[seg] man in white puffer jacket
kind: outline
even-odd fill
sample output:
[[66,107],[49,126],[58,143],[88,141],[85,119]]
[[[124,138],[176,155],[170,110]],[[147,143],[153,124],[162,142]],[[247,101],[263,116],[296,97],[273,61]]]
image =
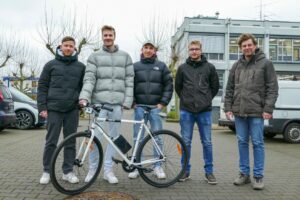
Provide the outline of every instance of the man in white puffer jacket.
[[[88,103],[95,104],[100,103],[112,108],[114,112],[110,112],[106,110],[101,110],[99,117],[105,117],[117,120],[121,120],[123,108],[131,108],[133,97],[134,71],[133,69],[132,60],[128,53],[119,50],[118,46],[114,44],[115,36],[115,28],[106,25],[102,27],[102,35],[103,45],[102,49],[90,55],[88,59],[83,82],[83,87],[79,97],[81,105],[85,105]],[[119,183],[112,169],[113,165],[112,157],[114,156],[115,151],[111,145],[108,145],[105,153],[104,170],[104,179],[110,183],[113,184]],[[89,172],[85,180],[87,182],[92,178],[97,167],[99,156],[95,149],[90,153],[89,160]],[[115,138],[119,135],[120,123],[109,123],[109,133],[111,137]]]

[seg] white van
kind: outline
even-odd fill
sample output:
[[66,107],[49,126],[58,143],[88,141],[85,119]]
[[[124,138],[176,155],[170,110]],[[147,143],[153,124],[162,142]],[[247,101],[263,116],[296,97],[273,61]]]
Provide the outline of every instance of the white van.
[[[265,137],[271,138],[278,134],[282,134],[285,140],[286,141],[292,143],[300,143],[300,81],[282,80],[278,80],[279,88],[279,95],[273,113],[273,118],[270,120],[265,120]],[[219,126],[228,126],[231,130],[235,130],[234,121],[227,120],[224,111],[224,98],[222,98],[220,109],[220,118],[218,122]]]

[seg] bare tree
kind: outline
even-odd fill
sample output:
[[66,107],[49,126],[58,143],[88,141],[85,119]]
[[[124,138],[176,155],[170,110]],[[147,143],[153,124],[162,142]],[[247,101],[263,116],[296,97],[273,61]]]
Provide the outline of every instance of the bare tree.
[[[55,55],[55,49],[59,44],[60,41],[63,36],[71,36],[75,38],[77,43],[77,52],[80,53],[85,47],[90,48],[99,40],[97,32],[93,23],[91,23],[86,12],[85,17],[79,18],[76,12],[76,9],[70,9],[69,11],[65,11],[65,9],[61,15],[52,12],[51,10],[50,14],[45,5],[43,18],[38,29],[38,33],[40,37],[42,42],[46,48],[51,54]],[[54,16],[60,16],[55,18]]]
[[32,81],[32,79],[36,77],[41,71],[38,58],[37,56],[38,54],[34,52],[33,51],[27,43],[24,42],[20,45],[18,53],[16,55],[13,59],[14,63],[14,67],[11,69],[12,75],[14,82],[14,86],[18,89],[23,92],[27,91],[30,87],[29,84],[25,84],[25,81],[28,80]]
[[1,68],[7,65],[8,62],[14,57],[17,52],[19,44],[19,40],[15,33],[11,32],[0,35],[0,68]]
[[169,39],[170,39],[170,25],[168,21],[164,20],[163,21],[163,17],[154,14],[152,18],[151,17],[149,21],[144,21],[142,24],[142,37],[138,39],[140,43],[142,43],[149,40],[153,42],[157,48],[157,51],[162,51],[165,49]]

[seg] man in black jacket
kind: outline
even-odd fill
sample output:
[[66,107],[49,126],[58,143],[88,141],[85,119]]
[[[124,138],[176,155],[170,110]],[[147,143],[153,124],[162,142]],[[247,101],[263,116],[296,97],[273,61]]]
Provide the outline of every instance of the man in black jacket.
[[[77,105],[79,96],[82,86],[82,82],[85,70],[85,65],[78,61],[77,54],[75,50],[75,42],[74,38],[67,36],[62,39],[62,44],[57,48],[55,58],[47,63],[44,67],[39,80],[37,100],[40,116],[47,118],[47,129],[46,142],[44,150],[43,159],[44,172],[40,180],[40,184],[48,184],[50,180],[50,175],[49,177],[51,159],[57,144],[62,127],[63,127],[64,138],[77,131],[79,116]],[[75,158],[75,143],[69,145],[65,150],[63,168],[63,179],[71,183],[76,183],[79,181],[73,172],[73,161]]]
[[[133,105],[135,113],[135,120],[142,120],[144,117],[144,111],[147,110],[149,111],[149,116],[145,120],[150,122],[152,132],[162,129],[162,122],[159,114],[164,107],[168,105],[169,102],[172,97],[173,89],[173,83],[171,74],[166,64],[158,60],[156,54],[157,49],[154,43],[150,41],[148,41],[143,44],[141,58],[139,62],[134,63],[134,71],[135,75],[134,80],[134,100]],[[154,167],[154,174],[160,179],[167,178],[161,165],[156,163]],[[134,127],[134,142],[136,142],[139,130],[140,124],[136,124]],[[139,176],[137,169],[128,175],[129,178],[136,178]],[[156,141],[162,150],[163,147],[163,142],[161,138],[157,137]],[[158,152],[154,152],[154,157],[158,157]],[[143,130],[141,139],[143,139],[144,134]]]
[[202,51],[202,46],[200,41],[193,41],[188,45],[189,57],[185,63],[179,66],[176,76],[175,85],[175,89],[180,99],[180,116],[181,134],[187,146],[189,155],[188,158],[188,165],[185,174],[180,180],[183,181],[189,179],[191,165],[190,164],[191,148],[194,124],[197,123],[202,143],[203,150],[205,177],[209,184],[218,184],[213,173],[213,158],[211,138],[211,118],[212,100],[219,90],[219,82],[215,67],[206,60],[205,56],[201,55]]

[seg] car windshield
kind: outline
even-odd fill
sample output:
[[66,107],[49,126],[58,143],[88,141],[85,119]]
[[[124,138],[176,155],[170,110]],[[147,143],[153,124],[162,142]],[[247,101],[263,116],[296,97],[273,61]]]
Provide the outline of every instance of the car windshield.
[[28,96],[17,89],[13,87],[11,87],[9,88],[13,97],[14,102],[15,101],[24,102],[35,101],[32,98],[28,97]]

